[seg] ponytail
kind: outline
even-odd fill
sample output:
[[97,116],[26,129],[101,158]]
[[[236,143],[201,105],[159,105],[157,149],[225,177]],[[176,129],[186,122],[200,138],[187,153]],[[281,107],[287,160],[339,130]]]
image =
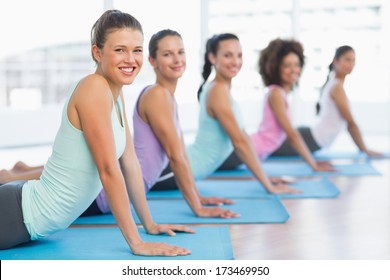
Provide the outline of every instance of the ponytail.
[[320,102],[321,98],[323,94],[323,91],[330,78],[330,75],[333,70],[333,61],[328,67],[328,74],[325,82],[322,86],[320,90],[320,95],[319,99],[316,104],[316,115],[319,115],[321,109]]
[[[346,45],[342,45],[344,46],[341,46],[336,49],[334,57],[331,64],[330,64],[328,68],[329,70],[326,81],[323,85],[320,90],[320,100],[322,95],[326,84],[327,84],[330,79],[330,75],[333,70],[333,61],[338,59],[347,52],[350,51],[354,52],[354,49],[350,46]],[[320,101],[318,101],[316,105],[316,114],[318,115],[320,111]]]
[[229,33],[222,33],[224,34],[215,35],[209,39],[208,40],[206,44],[206,48],[204,58],[204,64],[202,74],[203,81],[200,86],[197,93],[198,100],[200,100],[200,97],[203,87],[207,81],[212,71],[212,65],[209,59],[209,54],[211,53],[216,56],[217,55],[218,47],[220,42],[226,40],[239,40],[237,36],[233,34]]

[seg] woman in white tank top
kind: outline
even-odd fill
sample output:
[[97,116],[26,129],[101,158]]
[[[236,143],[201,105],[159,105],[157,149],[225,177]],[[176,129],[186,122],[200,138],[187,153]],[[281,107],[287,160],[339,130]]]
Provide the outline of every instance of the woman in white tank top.
[[[321,148],[330,147],[340,132],[346,127],[358,149],[370,156],[380,156],[380,153],[368,149],[364,142],[359,128],[352,115],[350,108],[348,99],[344,89],[344,83],[346,76],[352,72],[355,64],[355,53],[352,47],[348,46],[342,46],[337,48],[332,62],[329,66],[329,73],[326,82],[322,88],[320,100],[316,106],[317,112],[319,119],[315,125],[309,129],[303,127],[299,128],[305,141],[314,140],[316,145],[308,145],[309,147],[315,147],[312,152]],[[291,155],[296,154],[287,142],[273,154],[277,156],[282,155]]]

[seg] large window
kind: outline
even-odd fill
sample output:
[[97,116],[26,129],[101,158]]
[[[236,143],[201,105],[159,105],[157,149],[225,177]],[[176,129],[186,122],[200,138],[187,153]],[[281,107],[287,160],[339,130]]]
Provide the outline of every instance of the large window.
[[[182,126],[185,132],[194,132],[197,128],[197,107],[196,92],[200,82],[204,48],[206,39],[216,33],[227,32],[235,33],[240,37],[244,54],[244,65],[233,85],[233,94],[243,108],[243,112],[248,131],[255,129],[260,119],[263,86],[257,68],[259,52],[271,40],[277,37],[298,39],[304,44],[307,61],[299,87],[294,96],[295,119],[297,123],[306,123],[313,119],[314,105],[318,98],[318,90],[325,80],[328,66],[336,47],[348,43],[356,49],[357,62],[354,72],[348,78],[346,85],[349,96],[357,109],[364,129],[383,131],[383,125],[389,132],[389,123],[374,122],[371,118],[362,118],[361,110],[372,115],[382,114],[384,119],[389,119],[390,89],[390,61],[388,37],[390,24],[389,4],[383,0],[332,0],[328,1],[288,0],[263,1],[259,0],[146,0],[137,2],[124,0],[71,0],[63,1],[41,0],[14,0],[0,2],[0,29],[2,36],[0,47],[0,128],[11,138],[1,137],[0,147],[9,146],[15,137],[20,145],[52,141],[60,117],[61,105],[72,86],[83,76],[93,71],[95,66],[91,58],[89,38],[91,26],[105,9],[114,8],[131,13],[143,24],[145,38],[145,52],[144,67],[133,85],[125,88],[129,117],[136,98],[143,87],[154,82],[155,77],[147,59],[147,45],[152,34],[164,28],[174,29],[181,33],[186,48],[187,60],[187,69],[178,86],[176,95]],[[46,126],[47,136],[34,139],[38,125]]]
[[[352,46],[356,51],[357,61],[354,71],[346,80],[346,89],[350,99],[354,103],[353,109],[357,110],[362,123],[371,123],[371,129],[378,122],[366,116],[372,112],[375,116],[379,115],[381,119],[389,117],[388,113],[390,101],[390,60],[388,52],[389,44],[385,41],[389,33],[389,4],[385,1],[356,1],[350,0],[338,1],[282,0],[268,1],[246,0],[239,1],[239,6],[235,0],[208,0],[208,24],[207,37],[223,32],[232,32],[238,35],[242,43],[244,55],[244,65],[241,72],[234,82],[234,93],[237,99],[242,100],[243,104],[252,104],[256,102],[261,102],[263,85],[258,74],[257,64],[260,50],[267,46],[269,41],[278,37],[283,38],[293,38],[301,41],[304,46],[307,62],[302,75],[299,87],[295,93],[293,99],[295,111],[294,118],[297,123],[310,123],[314,118],[314,105],[319,97],[319,89],[325,81],[334,52],[338,46],[347,44]],[[253,110],[245,110],[247,122],[253,125],[257,124],[261,114]],[[389,131],[389,126],[387,122],[376,129]],[[366,118],[362,118],[361,110],[365,110]],[[370,109],[380,110],[375,112]]]

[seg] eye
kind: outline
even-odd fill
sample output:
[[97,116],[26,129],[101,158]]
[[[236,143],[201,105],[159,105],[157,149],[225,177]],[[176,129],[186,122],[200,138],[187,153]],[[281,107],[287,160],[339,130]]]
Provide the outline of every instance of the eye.
[[115,52],[121,53],[125,51],[121,48],[117,48],[119,49],[115,49]]
[[137,53],[142,53],[144,51],[141,49],[137,49],[133,51]]

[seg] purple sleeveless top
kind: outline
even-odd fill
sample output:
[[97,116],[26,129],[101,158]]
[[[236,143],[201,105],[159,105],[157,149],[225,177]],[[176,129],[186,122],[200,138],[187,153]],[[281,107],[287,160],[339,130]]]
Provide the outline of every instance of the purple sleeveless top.
[[[135,106],[133,115],[134,137],[134,147],[141,166],[146,193],[150,190],[156,182],[160,176],[162,171],[167,167],[169,161],[164,149],[155,135],[150,125],[143,121],[139,114],[138,109],[139,100],[148,87],[145,87],[139,96]],[[173,118],[176,130],[171,132],[176,133],[181,138],[181,131],[177,108],[176,100],[174,98],[174,110],[172,118]]]

